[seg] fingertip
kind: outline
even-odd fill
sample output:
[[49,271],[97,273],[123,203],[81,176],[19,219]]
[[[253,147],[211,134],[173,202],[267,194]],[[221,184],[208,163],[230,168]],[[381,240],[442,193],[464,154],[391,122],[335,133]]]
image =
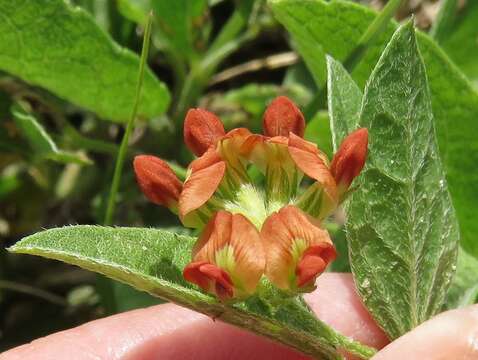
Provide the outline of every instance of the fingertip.
[[432,319],[425,322],[393,342],[387,346],[376,355],[372,360],[400,360],[405,358],[412,359],[431,359],[435,360],[458,359],[478,359],[478,305],[474,305],[467,308],[451,310],[441,314]]
[[317,289],[312,293],[306,295],[303,297],[320,319],[341,333],[365,344],[381,350],[389,341],[386,335],[377,325],[361,301],[357,294],[353,280],[352,275],[348,273],[324,273],[317,280]]

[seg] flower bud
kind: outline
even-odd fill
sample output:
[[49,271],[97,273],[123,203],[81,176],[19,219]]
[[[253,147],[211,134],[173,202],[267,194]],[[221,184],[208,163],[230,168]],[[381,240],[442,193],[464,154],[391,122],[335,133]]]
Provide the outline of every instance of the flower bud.
[[368,130],[365,128],[360,128],[350,134],[344,139],[339,148],[332,161],[330,169],[332,174],[334,177],[338,187],[339,195],[342,196],[348,189],[354,178],[359,175],[365,163],[367,155],[368,137]]
[[226,134],[222,123],[216,115],[208,111],[199,108],[197,109],[190,109],[187,114],[184,123],[184,140],[189,149],[197,156],[203,155],[209,147],[215,145],[218,140]]
[[278,136],[283,136],[288,137],[290,132],[302,137],[304,136],[305,124],[304,118],[301,112],[295,104],[291,100],[284,96],[279,96],[272,101],[265,111],[263,121],[263,126],[264,134],[271,137]]
[[183,276],[186,280],[199,286],[205,291],[215,295],[222,300],[241,299],[253,294],[264,271],[265,265],[265,256],[259,233],[253,224],[241,214],[232,214],[226,211],[218,211],[205,228],[193,250],[193,261],[184,268]]
[[266,254],[266,267],[265,274],[274,285],[281,289],[293,292],[305,292],[312,291],[315,287],[315,280],[325,269],[329,263],[335,259],[336,255],[335,248],[326,230],[320,228],[317,221],[304,213],[295,206],[289,205],[274,213],[267,218],[261,230],[261,235]]
[[150,155],[139,155],[134,158],[133,165],[139,187],[147,198],[154,203],[159,205],[163,205],[174,211],[176,210],[178,201],[182,188],[182,184],[175,174],[166,162],[157,157]]

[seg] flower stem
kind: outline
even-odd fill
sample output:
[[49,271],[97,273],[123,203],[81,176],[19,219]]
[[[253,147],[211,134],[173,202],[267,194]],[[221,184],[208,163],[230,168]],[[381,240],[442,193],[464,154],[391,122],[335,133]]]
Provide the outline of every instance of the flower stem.
[[123,168],[129,140],[131,134],[134,127],[134,123],[139,105],[146,64],[148,56],[150,42],[151,28],[153,16],[151,11],[148,17],[143,38],[143,44],[141,56],[137,83],[136,88],[135,100],[130,119],[129,119],[118,153],[115,166],[113,178],[106,211],[104,221],[104,225],[112,225],[115,210],[116,198],[120,183],[121,175]]

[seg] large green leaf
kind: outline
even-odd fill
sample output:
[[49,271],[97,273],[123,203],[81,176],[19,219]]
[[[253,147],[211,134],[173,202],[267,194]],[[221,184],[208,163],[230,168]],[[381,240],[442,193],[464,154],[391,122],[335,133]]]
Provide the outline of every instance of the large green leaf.
[[446,301],[446,308],[450,309],[467,306],[475,303],[478,299],[478,260],[469,254],[460,247],[458,255],[457,269],[448,293]]
[[[473,255],[478,257],[478,223],[476,219],[476,200],[478,196],[478,141],[478,129],[478,94],[463,75],[431,38],[421,32],[417,33],[418,42],[427,70],[440,152],[455,207],[460,224],[462,246]],[[354,49],[362,35],[376,16],[375,12],[366,7],[347,1],[334,0],[327,2],[320,0],[268,0],[276,17],[291,34],[295,44],[318,84],[326,83],[326,70],[325,53],[329,54],[339,61],[344,61]],[[368,48],[365,56],[352,73],[354,79],[362,89],[384,48],[397,26],[395,22],[391,22],[381,35]]]
[[395,33],[371,75],[365,90],[359,122],[359,126],[369,129],[369,154],[366,165],[358,182],[358,189],[353,195],[348,207],[347,232],[349,244],[351,265],[359,293],[376,320],[392,338],[397,338],[431,317],[440,310],[454,272],[459,238],[458,226],[438,153],[430,97],[424,65],[417,46],[413,25],[410,21]]
[[[2,38],[0,45],[0,68],[34,85],[38,85],[47,89],[59,96],[96,113],[106,119],[116,121],[126,121],[131,114],[139,65],[138,57],[128,50],[119,46],[95,24],[94,20],[83,10],[69,5],[63,0],[33,1],[20,1],[0,0],[0,31]],[[149,118],[159,115],[167,108],[169,101],[169,94],[165,86],[148,69],[144,79],[143,94],[138,116]]]
[[275,290],[269,287],[265,289],[261,296],[256,295],[243,302],[229,305],[219,302],[214,297],[204,294],[183,279],[182,270],[190,260],[190,254],[195,238],[174,234],[163,230],[134,228],[111,228],[95,226],[72,226],[44,231],[25,238],[9,249],[11,252],[38,255],[74,264],[126,283],[138,289],[206,314],[214,318],[240,326],[286,344],[321,359],[341,359],[335,348],[343,348],[367,358],[373,355],[373,349],[367,348],[336,332],[315,317],[301,298],[284,298]]

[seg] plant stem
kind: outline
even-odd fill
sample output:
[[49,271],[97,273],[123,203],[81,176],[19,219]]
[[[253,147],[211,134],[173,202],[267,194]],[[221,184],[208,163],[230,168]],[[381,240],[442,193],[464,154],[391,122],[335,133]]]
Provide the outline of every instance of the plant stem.
[[234,12],[215,39],[205,55],[199,63],[195,63],[186,78],[177,103],[173,112],[173,118],[179,124],[181,124],[187,108],[193,104],[196,99],[208,84],[211,77],[220,63],[239,48],[246,42],[254,38],[259,32],[259,26],[255,26],[249,27],[245,33],[240,35],[241,32],[247,24],[246,14],[249,13],[239,5]]
[[139,105],[146,64],[150,43],[151,27],[153,16],[150,12],[146,25],[143,40],[143,44],[140,62],[135,98],[134,106],[123,137],[121,143],[118,153],[109,197],[104,221],[104,225],[111,225],[113,220],[115,210],[116,196],[119,189],[120,181],[123,168],[129,140],[129,138],[134,127],[134,123]]
[[65,307],[68,305],[67,301],[62,297],[52,293],[39,288],[36,288],[32,286],[11,281],[5,280],[0,280],[0,289],[3,289],[22,293],[34,296],[45,300],[53,304]]

